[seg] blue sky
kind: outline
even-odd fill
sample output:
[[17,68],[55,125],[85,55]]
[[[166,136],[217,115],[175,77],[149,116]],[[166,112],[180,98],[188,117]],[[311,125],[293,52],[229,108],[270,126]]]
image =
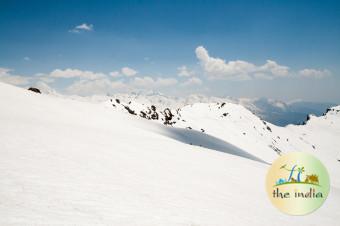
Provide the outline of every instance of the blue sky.
[[[226,95],[238,97],[268,97],[286,100],[300,99],[318,101],[340,102],[340,65],[340,3],[336,1],[154,1],[29,1],[0,1],[0,69],[0,79],[23,86],[38,84],[48,86],[60,92],[88,95],[94,93],[106,93],[130,91],[136,89],[157,90],[171,94],[205,93],[211,95]],[[21,77],[26,77],[25,81],[19,82]]]

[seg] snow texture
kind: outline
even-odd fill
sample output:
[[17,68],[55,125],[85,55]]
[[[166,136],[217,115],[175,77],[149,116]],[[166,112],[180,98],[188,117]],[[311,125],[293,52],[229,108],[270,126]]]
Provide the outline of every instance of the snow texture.
[[[240,105],[229,103],[194,104],[183,107],[178,112],[171,110],[178,118],[170,120],[175,124],[164,124],[165,116],[156,108],[160,118],[147,120],[140,116],[141,109],[148,110],[145,104],[117,102],[109,99],[105,102],[83,101],[52,95],[40,94],[5,84],[0,83],[0,225],[179,225],[196,226],[209,225],[213,226],[238,225],[339,225],[340,213],[338,206],[340,202],[339,163],[340,107],[331,108],[323,117],[311,116],[306,125],[296,126],[278,127],[263,121]],[[281,152],[304,151],[312,153],[321,159],[329,170],[332,185],[329,197],[319,210],[310,215],[298,217],[289,216],[281,213],[272,206],[266,194],[264,186],[266,173],[270,164]],[[131,115],[123,105],[136,113]]]

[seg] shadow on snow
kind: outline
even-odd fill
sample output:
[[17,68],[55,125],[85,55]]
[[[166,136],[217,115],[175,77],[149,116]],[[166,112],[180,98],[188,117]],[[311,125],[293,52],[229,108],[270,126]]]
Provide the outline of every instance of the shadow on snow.
[[184,143],[202,147],[222,152],[238,156],[262,163],[270,164],[265,161],[239,148],[223,140],[213,136],[198,131],[185,129],[180,128],[166,127],[161,133],[171,138]]

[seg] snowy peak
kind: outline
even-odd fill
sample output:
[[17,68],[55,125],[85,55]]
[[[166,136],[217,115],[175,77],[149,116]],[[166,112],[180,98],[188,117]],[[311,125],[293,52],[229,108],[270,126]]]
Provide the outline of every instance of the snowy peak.
[[326,113],[325,114],[326,116],[335,115],[340,115],[340,104],[339,106],[335,106],[331,108],[327,109]]
[[181,109],[173,110],[169,109],[171,108],[164,108],[164,109],[156,107],[155,105],[151,104],[138,103],[134,101],[123,102],[119,99],[118,98],[114,99],[111,98],[109,102],[106,103],[107,106],[111,106],[116,110],[126,112],[130,114],[144,119],[151,120],[163,123],[165,125],[172,125],[176,123],[177,121],[181,119],[180,110]]
[[[202,103],[197,103],[191,104],[175,109],[165,106],[163,101],[160,106],[153,104],[138,103],[135,99],[123,103],[118,99],[111,99],[109,105],[115,110],[119,110],[130,114],[135,117],[142,118],[164,124],[168,126],[201,132],[225,141],[243,150],[247,150],[259,158],[267,162],[270,162],[282,153],[292,151],[305,151],[313,153],[318,152],[327,152],[338,153],[333,146],[327,151],[323,151],[326,142],[334,143],[333,136],[327,134],[340,134],[340,113],[339,106],[330,108],[325,115],[319,117],[310,115],[305,126],[291,125],[287,127],[280,127],[272,124],[261,119],[242,105],[228,102]],[[321,133],[325,133],[324,140],[314,139],[316,135]],[[202,146],[202,143],[196,142],[191,144]],[[328,161],[334,161],[336,158],[333,153],[333,159]]]

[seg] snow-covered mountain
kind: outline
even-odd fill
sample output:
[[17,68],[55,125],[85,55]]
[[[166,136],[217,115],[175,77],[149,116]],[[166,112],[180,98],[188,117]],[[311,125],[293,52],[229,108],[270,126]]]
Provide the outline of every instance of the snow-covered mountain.
[[[244,150],[251,150],[252,154],[266,162],[270,162],[283,152],[296,151],[306,151],[318,156],[326,162],[330,167],[334,167],[334,172],[340,172],[340,165],[338,161],[340,140],[335,137],[340,136],[340,106],[331,108],[321,117],[310,115],[304,125],[289,125],[285,127],[277,126],[261,119],[241,105],[227,102],[207,103],[198,103],[189,105],[175,109],[158,107],[156,104],[142,104],[138,103],[133,98],[129,102],[125,103],[118,99],[111,99],[105,105],[112,106],[114,110],[118,110],[123,111],[135,116],[159,122],[169,126],[197,131],[216,137]],[[206,145],[200,140],[190,142],[190,144],[201,146]],[[340,178],[335,177],[336,184],[340,186]]]
[[[302,124],[306,119],[309,114],[320,116],[329,108],[335,105],[334,103],[308,102],[299,100],[287,102],[266,98],[243,98],[221,97],[217,97],[194,94],[184,97],[177,97],[167,96],[160,93],[151,92],[147,93],[116,94],[112,95],[112,98],[121,100],[126,102],[133,101],[140,103],[149,104],[149,105],[154,104],[162,108],[177,108],[196,103],[214,103],[219,102],[221,103],[226,102],[238,104],[242,105],[260,118],[279,126],[285,126],[291,124]],[[104,100],[105,98],[96,97],[99,99]]]
[[[340,201],[339,161],[340,107],[333,107],[322,117],[311,116],[305,125],[291,125],[282,128],[262,120],[243,106],[223,100],[213,100],[209,103],[200,103],[178,106],[167,103],[158,104],[151,101],[119,97],[93,98],[97,101],[88,101],[51,95],[39,94],[5,84],[0,83],[0,225],[212,225],[216,226],[230,224],[239,225],[338,225],[340,216],[337,206]],[[331,192],[326,202],[316,213],[303,217],[295,217],[282,214],[275,209],[267,198],[264,187],[265,176],[270,163],[281,153],[290,151],[306,151],[318,156],[328,168],[331,178]]]
[[[303,123],[309,114],[320,116],[329,108],[336,105],[335,103],[313,102],[309,102],[300,100],[296,100],[287,102],[268,98],[243,98],[207,96],[202,94],[193,94],[183,97],[169,96],[158,92],[150,91],[141,91],[137,92],[125,93],[108,94],[108,96],[100,96],[98,95],[82,97],[76,96],[66,96],[69,98],[86,101],[99,102],[107,100],[109,96],[114,99],[118,99],[127,102],[133,101],[150,105],[154,104],[163,109],[168,107],[173,109],[196,103],[205,103],[228,102],[242,105],[260,118],[273,124],[280,126],[285,126],[290,124],[294,124],[298,125]],[[58,96],[64,96],[42,83],[36,83],[36,87],[40,89],[43,93]]]

